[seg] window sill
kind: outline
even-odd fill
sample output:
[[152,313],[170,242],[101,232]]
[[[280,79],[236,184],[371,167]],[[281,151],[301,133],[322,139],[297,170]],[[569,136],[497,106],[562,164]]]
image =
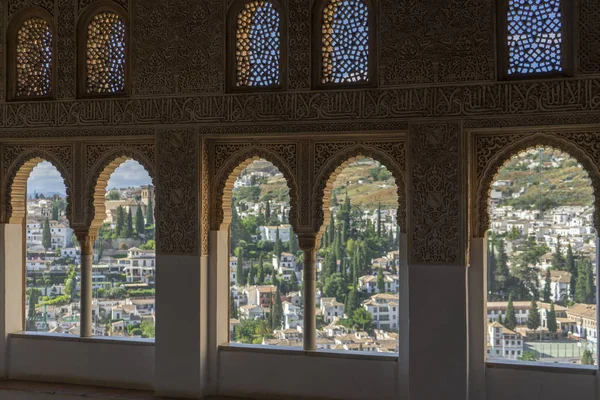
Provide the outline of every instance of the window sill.
[[53,334],[34,332],[18,332],[9,334],[9,338],[14,338],[32,340],[49,340],[73,342],[104,344],[133,345],[134,346],[154,346],[154,339],[141,339],[118,337],[112,337],[96,336],[88,338],[83,338],[75,335],[61,334]]
[[495,369],[505,369],[544,372],[553,373],[585,375],[591,375],[596,376],[598,373],[598,367],[596,366],[560,364],[536,362],[519,362],[519,363],[507,361],[495,360],[497,361],[486,362],[486,368]]
[[347,351],[321,350],[307,351],[300,348],[281,346],[268,346],[244,344],[224,344],[219,346],[219,351],[232,352],[240,352],[262,354],[281,355],[304,356],[308,357],[327,358],[351,359],[398,362],[398,354],[376,353],[370,353]]

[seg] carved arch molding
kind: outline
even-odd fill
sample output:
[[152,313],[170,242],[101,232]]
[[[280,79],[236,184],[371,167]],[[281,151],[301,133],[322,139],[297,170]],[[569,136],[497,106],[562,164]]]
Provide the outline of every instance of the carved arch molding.
[[211,212],[202,212],[202,254],[208,254],[208,230],[226,229],[231,221],[231,190],[239,173],[254,160],[262,158],[274,164],[284,174],[290,193],[290,208],[289,221],[297,234],[317,235],[322,227],[327,223],[329,198],[329,191],[340,169],[357,157],[369,157],[378,161],[390,170],[395,179],[398,189],[399,204],[397,218],[402,231],[405,231],[406,208],[405,159],[405,134],[397,134],[392,137],[379,137],[371,134],[368,141],[350,135],[346,140],[307,137],[296,140],[242,139],[234,141],[216,140],[208,139],[203,151],[202,208]]
[[42,161],[48,161],[55,166],[63,178],[67,195],[67,216],[72,228],[90,228],[105,218],[96,217],[96,206],[103,203],[107,181],[113,171],[126,159],[134,159],[144,166],[154,181],[155,177],[156,152],[154,138],[131,141],[90,142],[92,143],[73,142],[60,144],[5,144],[1,147],[2,153],[2,207],[0,219],[1,223],[18,223],[26,216],[25,203],[27,180],[34,167]]
[[499,170],[514,156],[523,151],[540,146],[550,147],[565,152],[577,160],[587,172],[592,185],[594,196],[594,208],[593,223],[596,230],[600,229],[600,145],[600,130],[588,130],[556,129],[543,130],[514,129],[494,132],[473,132],[472,140],[474,163],[472,180],[475,185],[472,187],[474,199],[474,209],[472,225],[475,237],[483,237],[490,226],[489,205],[491,186]]

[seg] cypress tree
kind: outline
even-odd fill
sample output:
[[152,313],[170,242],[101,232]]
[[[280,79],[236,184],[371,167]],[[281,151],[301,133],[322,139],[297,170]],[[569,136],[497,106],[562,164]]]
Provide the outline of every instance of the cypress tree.
[[133,220],[132,215],[131,208],[129,208],[127,216],[127,223],[125,233],[126,238],[130,238],[133,237]]
[[504,240],[500,239],[498,243],[497,273],[496,274],[497,278],[500,282],[498,286],[504,294],[506,292],[508,283],[510,276],[508,265],[508,257],[506,253],[505,244]]
[[99,263],[103,256],[103,244],[104,240],[100,238],[99,240],[100,244],[99,242],[98,259],[98,261]]
[[275,297],[272,302],[272,326],[271,326],[273,330],[277,329],[281,329],[283,322],[283,309],[280,290],[277,286]]
[[534,296],[531,302],[531,306],[529,312],[527,323],[527,327],[530,329],[534,330],[534,332],[539,328],[540,324],[540,316],[538,308],[537,303]]
[[268,200],[266,201],[265,210],[265,220],[268,221],[269,221],[271,214],[270,201]]
[[547,327],[550,332],[555,333],[557,332],[557,323],[554,302],[551,302],[550,309],[547,314]]
[[382,222],[381,217],[381,202],[380,200],[378,204],[377,215],[377,236],[380,237],[381,237],[382,232],[381,227]]
[[360,308],[360,300],[359,300],[357,291],[355,287],[353,287],[349,292],[346,299],[345,310],[345,314],[349,316],[350,317],[359,306]]
[[245,279],[245,275],[243,265],[243,248],[239,247],[236,249],[237,261],[237,270],[236,268],[237,283],[239,286],[243,286],[246,284]]
[[578,278],[577,271],[577,267],[574,267],[571,276],[569,285],[569,289],[570,299],[575,300],[576,296],[577,276]]
[[253,265],[252,260],[250,260],[250,265],[248,274],[247,283],[249,285],[254,285],[255,283],[255,269]]
[[496,274],[497,264],[496,257],[494,251],[494,244],[492,240],[489,240],[488,251],[488,293],[496,293]]
[[584,365],[592,365],[594,364],[593,355],[591,351],[589,350],[585,350],[582,357],[581,364]]
[[52,211],[52,219],[56,221],[58,221],[59,215],[57,201],[53,202]]
[[124,226],[125,222],[124,215],[124,210],[122,206],[118,206],[116,212],[117,210],[116,226],[115,228],[116,234],[119,238],[120,237],[123,231]]
[[502,317],[501,313],[500,315],[499,313],[497,321],[501,324],[504,324]]
[[579,303],[592,304],[594,303],[593,276],[591,265],[590,263],[582,259],[578,264],[578,274],[576,286],[575,301]]
[[378,293],[385,293],[385,285],[383,271],[381,267],[379,267],[377,278],[377,285]]
[[265,272],[263,262],[263,253],[260,253],[259,256],[258,266],[257,279],[257,284],[262,285],[260,284],[264,284],[265,278]]
[[565,266],[565,261],[562,255],[560,247],[560,236],[558,236],[554,251],[552,256],[551,265],[552,269],[557,270],[564,270]]
[[151,197],[148,201],[148,204],[146,214],[146,221],[147,225],[154,225],[153,205]]
[[135,223],[136,227],[136,231],[138,235],[143,235],[145,232],[145,223],[143,213],[140,206],[139,205],[136,211]]
[[543,291],[543,301],[547,303],[550,302],[551,298],[551,273],[549,269],[547,269],[545,277],[545,281]]
[[566,271],[572,274],[575,272],[575,261],[573,252],[571,244],[569,242],[567,249],[567,251],[565,263],[565,271]]
[[230,296],[230,304],[229,317],[237,319],[238,317],[238,312],[235,301],[233,297],[233,293],[231,291]]
[[517,324],[516,315],[512,299],[512,294],[509,294],[507,309],[506,314],[506,318],[504,322],[504,326],[509,329],[514,330]]
[[328,236],[328,242],[327,246],[328,246],[332,243],[336,233],[335,219],[335,215],[332,211],[331,213],[330,222]]
[[47,252],[51,247],[51,233],[49,221],[48,216],[44,221],[42,235],[42,245]]
[[274,249],[275,254],[277,258],[277,266],[273,266],[278,268],[280,263],[281,257],[283,250],[282,242],[280,238],[279,228],[277,228],[276,233],[276,239]]

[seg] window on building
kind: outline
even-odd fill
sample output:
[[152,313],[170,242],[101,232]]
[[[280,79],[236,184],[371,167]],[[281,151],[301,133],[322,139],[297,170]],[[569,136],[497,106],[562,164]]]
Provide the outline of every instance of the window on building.
[[321,39],[321,84],[355,83],[369,81],[369,53],[370,49],[369,18],[369,9],[364,0],[330,0],[326,4],[322,12]]
[[50,162],[42,161],[33,168],[27,181],[27,216],[25,222],[27,226],[26,245],[25,285],[26,289],[25,304],[25,330],[50,333],[79,334],[80,309],[80,258],[68,256],[69,249],[79,247],[77,240],[72,231],[67,216],[67,203],[66,188],[61,174]]
[[15,60],[16,78],[15,97],[33,97],[50,95],[52,91],[54,44],[52,31],[50,25],[45,19],[38,17],[34,17],[24,21],[16,34],[16,49]]
[[236,71],[236,86],[278,86],[281,82],[280,76],[281,72],[280,66],[281,60],[281,27],[280,14],[273,2],[264,0],[254,0],[246,3],[238,14],[236,22],[235,49]]
[[93,300],[92,309],[97,311],[93,319],[93,334],[99,336],[122,336],[136,338],[154,338],[156,316],[155,295],[156,270],[154,261],[156,256],[155,227],[154,219],[155,193],[151,177],[147,171],[139,162],[129,159],[123,162],[112,172],[105,188],[104,217],[95,242],[92,270],[92,275],[95,279],[92,288]]
[[[252,162],[239,174],[233,186],[231,210],[229,274],[230,278],[230,341],[234,343],[276,346],[291,346],[301,349],[303,345],[303,301],[293,304],[293,299],[302,297],[301,289],[303,252],[299,248],[298,239],[289,222],[290,204],[288,184],[282,172],[270,162],[260,159]],[[324,319],[331,319],[332,307],[322,313]],[[287,258],[288,262],[281,262]]]
[[385,285],[398,282],[399,254],[399,229],[396,218],[398,207],[397,187],[393,176],[385,166],[371,158],[358,158],[350,161],[337,174],[333,183],[329,205],[329,223],[321,237],[321,247],[317,253],[317,259],[322,261],[317,265],[317,285],[322,294],[320,302],[337,302],[343,310],[338,319],[324,322],[340,333],[330,335],[327,328],[317,324],[317,337],[325,338],[337,344],[333,349],[344,350],[339,345],[344,338],[363,351],[397,352],[398,330],[389,328],[390,310],[398,307],[399,297],[397,285]]
[[[487,308],[504,309],[504,315],[496,317],[489,313],[489,327],[501,325],[505,339],[515,339],[522,356],[517,360],[577,364],[597,358],[596,342],[559,328],[559,319],[592,316],[596,316],[595,260],[596,233],[592,226],[594,210],[594,198],[588,173],[577,160],[565,152],[545,147],[526,149],[510,158],[497,173],[491,186],[489,209],[492,229],[487,233]],[[561,290],[551,291],[552,285],[559,285]],[[589,356],[583,357],[586,351],[590,352]]]
[[563,44],[565,40],[564,21],[564,6],[560,0],[507,0],[506,16],[504,21],[506,28],[506,58],[508,63],[507,76],[555,73],[563,72],[565,67],[564,62],[565,57]]
[[125,91],[126,59],[126,26],[121,16],[115,12],[109,11],[102,11],[92,16],[87,28],[85,38],[85,94],[110,94],[121,93]]

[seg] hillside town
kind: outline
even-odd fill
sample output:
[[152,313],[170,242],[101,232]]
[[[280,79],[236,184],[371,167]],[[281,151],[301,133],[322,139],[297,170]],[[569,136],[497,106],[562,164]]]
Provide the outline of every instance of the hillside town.
[[[136,187],[112,188],[106,194],[106,217],[95,242],[92,275],[93,303],[92,308],[93,334],[99,336],[120,336],[138,338],[154,338],[155,314],[154,287],[156,274],[153,207],[154,201],[154,188],[151,184]],[[81,275],[80,266],[80,247],[66,217],[66,199],[64,195],[33,192],[29,195],[27,201],[26,242],[26,331],[79,335]]]
[[487,284],[488,294],[487,312],[488,324],[488,359],[506,359],[528,361],[593,364],[597,363],[596,262],[596,233],[592,225],[593,198],[589,181],[583,168],[566,154],[549,149],[534,149],[514,157],[500,170],[490,192],[491,229],[488,234]]
[[[322,238],[317,257],[317,349],[394,353],[398,353],[399,277],[398,225],[396,221],[397,199],[396,188],[390,173],[375,160],[361,159],[347,167],[334,184],[328,228]],[[234,186],[231,229],[230,284],[230,337],[232,342],[277,346],[301,347],[303,340],[303,255],[291,226],[287,220],[289,213],[289,197],[283,175],[270,163],[259,159],[242,172]]]

